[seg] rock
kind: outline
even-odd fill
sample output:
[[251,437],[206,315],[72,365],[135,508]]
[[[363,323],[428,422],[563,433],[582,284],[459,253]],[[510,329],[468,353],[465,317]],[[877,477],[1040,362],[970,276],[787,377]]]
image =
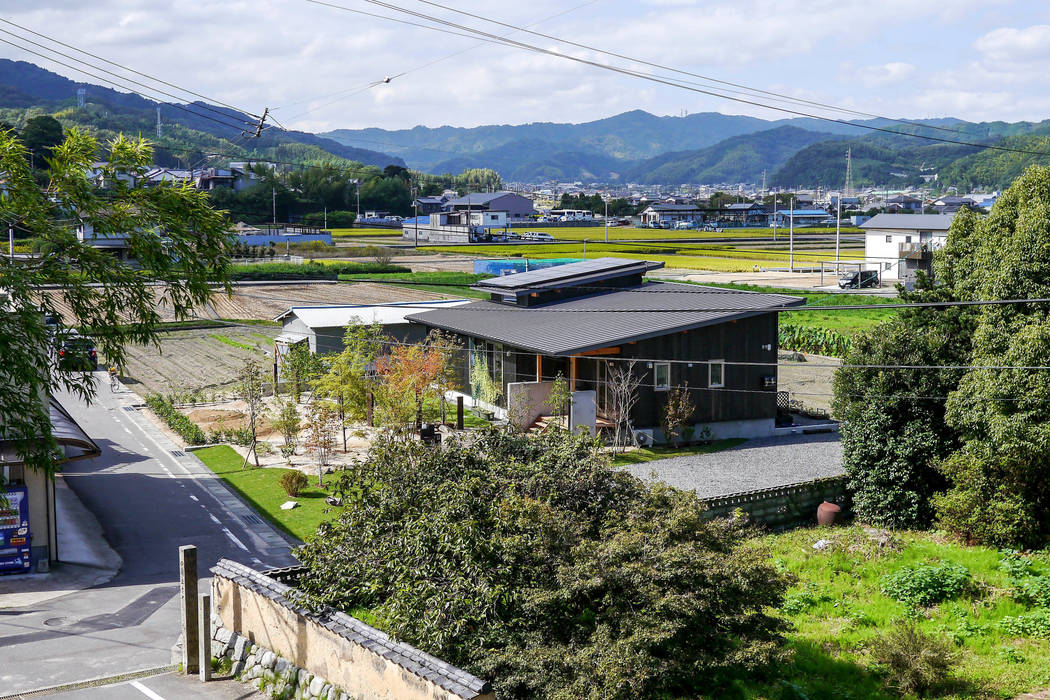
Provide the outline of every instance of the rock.
[[339,690],[334,687],[329,687],[326,697],[326,700],[336,700],[339,694]]
[[321,695],[322,690],[326,684],[324,679],[320,677],[314,677],[309,684],[308,690],[310,695],[316,697]]
[[333,506],[342,506],[342,501],[340,498],[333,496],[329,496],[325,498],[326,504]]
[[277,658],[274,665],[273,669],[275,673],[287,673],[291,670],[294,675],[294,668],[289,660],[282,658]]
[[246,648],[248,641],[244,636],[237,635],[233,645],[234,650],[232,658],[236,661],[245,659],[246,653]]
[[823,551],[827,549],[831,546],[832,542],[826,539],[821,539],[812,545],[812,548],[819,551]]
[[257,665],[258,660],[254,654],[250,654],[244,661],[245,668],[251,668]]
[[328,694],[332,688],[332,687],[329,683],[325,683],[321,691],[318,695],[318,697],[327,698]]
[[273,669],[274,665],[276,661],[276,655],[271,651],[264,651],[261,657],[260,665],[268,670]]
[[300,505],[295,501],[287,501],[280,506],[280,510],[290,510],[295,508]]
[[230,675],[236,678],[240,675],[244,668],[244,661],[235,661],[232,665]]
[[213,639],[221,644],[227,644],[232,637],[232,631],[222,627],[214,628],[214,634]]

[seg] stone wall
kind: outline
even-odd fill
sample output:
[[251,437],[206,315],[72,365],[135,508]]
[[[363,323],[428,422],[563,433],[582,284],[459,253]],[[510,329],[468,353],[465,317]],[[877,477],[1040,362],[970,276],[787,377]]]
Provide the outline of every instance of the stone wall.
[[212,593],[216,647],[214,655],[231,659],[233,674],[278,697],[372,700],[491,700],[493,696],[487,682],[386,635],[356,619],[335,610],[327,610],[319,615],[308,612],[291,600],[291,587],[238,563],[223,559],[213,568]]
[[752,520],[772,530],[782,530],[794,527],[815,524],[817,507],[825,500],[842,506],[844,514],[850,505],[845,476],[838,476],[766,489],[732,494],[705,499],[709,509],[707,513],[711,517],[729,517],[737,508],[747,513]]

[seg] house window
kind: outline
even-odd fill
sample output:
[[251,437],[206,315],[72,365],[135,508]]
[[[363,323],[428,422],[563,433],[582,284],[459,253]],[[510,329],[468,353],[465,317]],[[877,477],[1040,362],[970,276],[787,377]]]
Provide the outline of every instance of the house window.
[[911,243],[912,241],[912,237],[911,235],[907,235],[906,237],[905,235],[905,243]]
[[885,238],[885,242],[887,243],[891,243],[892,241],[892,235],[886,235]]
[[654,363],[654,389],[660,391],[667,391],[670,387],[670,363]]
[[724,387],[724,361],[719,360],[709,363],[709,388],[715,388]]

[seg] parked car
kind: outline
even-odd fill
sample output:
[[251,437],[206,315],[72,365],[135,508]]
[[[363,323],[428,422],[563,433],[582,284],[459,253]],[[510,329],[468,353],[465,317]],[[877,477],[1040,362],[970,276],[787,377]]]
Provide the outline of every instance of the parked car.
[[90,338],[74,333],[63,334],[58,340],[57,347],[57,358],[59,368],[64,370],[79,371],[93,371],[98,369],[98,357],[94,342]]
[[553,236],[544,232],[526,231],[522,236],[522,240],[541,241],[547,242],[554,241]]
[[677,230],[686,230],[695,228],[695,224],[691,222],[687,221],[680,221],[675,224],[674,228]]
[[843,289],[855,289],[876,287],[880,285],[879,272],[875,270],[865,270],[845,274],[838,280],[838,286]]

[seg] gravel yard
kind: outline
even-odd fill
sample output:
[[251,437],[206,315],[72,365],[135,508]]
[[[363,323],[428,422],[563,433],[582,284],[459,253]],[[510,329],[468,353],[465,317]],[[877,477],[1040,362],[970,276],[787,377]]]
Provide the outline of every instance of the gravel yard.
[[676,457],[622,467],[639,478],[658,480],[679,488],[695,490],[698,495],[705,498],[774,487],[821,478],[841,475],[841,448],[838,433],[811,434],[749,440],[737,447],[714,453]]

